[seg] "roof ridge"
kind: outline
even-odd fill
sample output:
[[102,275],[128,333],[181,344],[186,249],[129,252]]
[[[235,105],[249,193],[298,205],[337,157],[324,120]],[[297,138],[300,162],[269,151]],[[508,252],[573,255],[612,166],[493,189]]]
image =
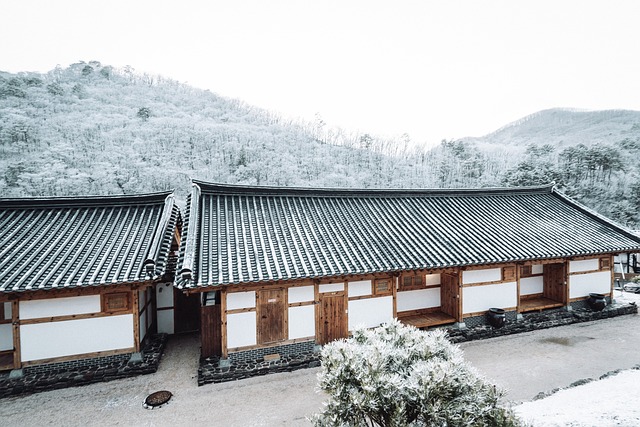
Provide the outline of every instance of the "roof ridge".
[[202,181],[193,179],[193,184],[198,186],[204,194],[245,194],[268,195],[311,196],[370,196],[387,197],[420,196],[484,195],[511,194],[527,194],[552,193],[555,183],[537,186],[519,187],[496,187],[474,188],[421,188],[390,189],[376,188],[370,189],[356,188],[300,187],[260,186],[215,183]]
[[146,203],[160,203],[164,204],[166,198],[174,194],[174,189],[168,191],[148,193],[123,195],[91,195],[69,196],[41,197],[1,198],[0,199],[1,208],[14,208],[47,207],[80,206],[82,207],[120,204],[124,205]]

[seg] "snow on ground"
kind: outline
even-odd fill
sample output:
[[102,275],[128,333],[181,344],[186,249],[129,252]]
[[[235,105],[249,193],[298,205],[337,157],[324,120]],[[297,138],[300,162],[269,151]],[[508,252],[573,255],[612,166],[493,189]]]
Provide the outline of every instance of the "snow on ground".
[[[562,390],[543,399],[524,403],[513,408],[517,414],[525,421],[536,427],[580,427],[595,426],[599,427],[618,426],[630,427],[640,425],[640,370],[628,370],[601,380],[595,381],[579,386]],[[614,300],[619,303],[635,302],[640,304],[640,295],[621,291],[614,290]]]
[[562,390],[544,399],[524,403],[514,408],[517,414],[525,421],[536,427],[543,427],[568,426],[575,427],[596,426],[600,427],[615,426],[640,426],[640,406],[637,401],[640,394],[640,370],[629,370],[607,378],[576,387]]

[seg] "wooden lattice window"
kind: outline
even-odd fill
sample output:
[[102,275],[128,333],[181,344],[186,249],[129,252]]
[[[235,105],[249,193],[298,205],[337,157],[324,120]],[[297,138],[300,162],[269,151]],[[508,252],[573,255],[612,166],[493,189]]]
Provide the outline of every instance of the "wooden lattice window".
[[423,276],[415,274],[408,273],[401,276],[400,280],[399,289],[401,291],[405,291],[412,290],[421,289],[425,287],[425,281]]
[[392,293],[392,288],[393,278],[381,278],[374,280],[374,295],[384,295]]
[[610,266],[611,258],[609,257],[603,257],[601,258],[600,259],[600,270],[606,270],[610,269],[611,265]]
[[527,277],[532,275],[532,266],[530,265],[524,265],[522,266],[521,267],[521,277]]
[[102,312],[113,312],[130,311],[130,293],[126,292],[120,292],[114,293],[103,294],[102,299]]
[[516,267],[514,266],[506,266],[508,267],[503,267],[502,271],[502,275],[503,281],[512,281],[516,280]]

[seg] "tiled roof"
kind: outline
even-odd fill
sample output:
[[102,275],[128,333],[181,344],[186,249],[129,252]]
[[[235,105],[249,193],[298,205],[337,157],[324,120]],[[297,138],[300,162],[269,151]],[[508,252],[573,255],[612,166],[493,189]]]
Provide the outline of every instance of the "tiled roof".
[[172,236],[180,216],[179,209],[175,206],[172,192],[159,193],[133,196],[93,196],[89,197],[0,199],[0,291],[7,292],[76,287],[135,282],[157,278],[164,274],[169,255]]
[[188,200],[176,281],[178,287],[185,288],[393,271],[487,264],[640,250],[640,237],[558,193],[551,186],[503,189],[451,190],[365,190],[252,187],[211,184],[194,180],[193,190]]

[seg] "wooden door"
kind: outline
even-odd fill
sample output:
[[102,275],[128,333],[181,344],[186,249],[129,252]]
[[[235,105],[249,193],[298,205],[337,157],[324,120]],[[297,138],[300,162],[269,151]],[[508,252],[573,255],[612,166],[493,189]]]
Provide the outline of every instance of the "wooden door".
[[548,264],[544,265],[543,278],[543,296],[557,302],[565,304],[567,303],[567,290],[565,268],[565,263],[556,263],[554,264]]
[[323,345],[339,338],[346,338],[348,335],[348,328],[346,312],[346,300],[344,292],[333,292],[329,293],[322,293],[319,297],[319,308],[317,330],[317,343]]
[[267,290],[257,291],[257,318],[258,322],[257,331],[257,336],[258,344],[265,344],[285,340],[287,336],[285,293],[285,289],[273,289]]
[[456,319],[456,321],[461,321],[460,316],[460,290],[458,282],[458,275],[443,273],[441,276],[441,311]]
[[203,306],[201,309],[201,356],[204,357],[218,356],[222,355],[221,305],[216,303],[215,305]]

